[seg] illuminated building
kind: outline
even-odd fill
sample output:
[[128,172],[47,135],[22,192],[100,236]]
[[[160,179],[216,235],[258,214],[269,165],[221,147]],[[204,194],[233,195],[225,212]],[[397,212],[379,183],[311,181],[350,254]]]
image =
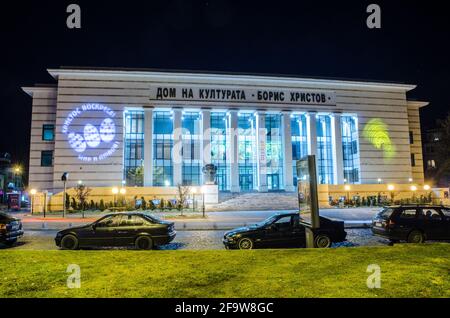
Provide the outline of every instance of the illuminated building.
[[203,184],[202,168],[210,162],[217,167],[217,183],[220,191],[240,192],[294,191],[297,178],[296,161],[308,154],[316,154],[318,179],[321,184],[352,184],[407,183],[410,178],[419,183],[423,183],[423,176],[419,109],[428,103],[407,100],[406,93],[414,89],[415,85],[355,81],[247,75],[165,72],[149,70],[64,69],[48,70],[58,83],[53,86],[40,86],[23,88],[33,99],[33,110],[29,177],[30,187],[57,192],[62,189],[61,174],[69,171],[71,180],[82,180],[89,187],[109,187],[122,184],[133,187],[156,187]]

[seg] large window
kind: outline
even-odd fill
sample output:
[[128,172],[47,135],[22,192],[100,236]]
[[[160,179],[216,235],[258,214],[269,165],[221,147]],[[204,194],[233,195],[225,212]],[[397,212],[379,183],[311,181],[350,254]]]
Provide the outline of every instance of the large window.
[[124,145],[124,178],[128,186],[143,186],[144,180],[144,111],[126,111],[124,115],[125,124]]
[[342,139],[343,155],[344,177],[348,183],[353,184],[360,182],[360,157],[359,153],[358,132],[358,125],[356,117],[347,115],[343,115],[341,118],[341,127]]
[[226,112],[211,112],[211,160],[213,164],[217,167],[217,177],[216,175],[218,186],[220,191],[225,191],[230,189],[228,180],[229,176],[229,168],[226,155],[227,151],[228,143],[227,137],[228,117]]
[[327,115],[318,115],[316,121],[317,119],[317,164],[318,168],[319,184],[334,184],[334,173],[333,150],[332,125],[332,120],[331,116]]
[[182,119],[183,137],[183,146],[182,150],[183,158],[183,166],[182,170],[183,180],[183,185],[193,186],[197,186],[201,184],[201,138],[202,134],[201,129],[201,120],[200,113],[196,112],[184,112]]
[[153,172],[153,186],[162,186],[173,185],[173,172],[172,159],[173,137],[173,116],[171,111],[155,111],[153,119]]
[[298,181],[297,170],[297,161],[308,155],[308,146],[307,123],[307,117],[303,114],[292,114],[291,117],[291,127],[292,149],[292,155],[293,177],[293,185],[296,186]]
[[53,165],[53,151],[42,151],[41,154],[41,166],[44,167],[52,167]]
[[266,168],[267,176],[268,191],[276,191],[284,188],[283,173],[283,150],[282,117],[280,114],[265,114],[266,138],[266,147],[267,169]]
[[55,126],[51,124],[45,124],[47,125],[43,125],[42,138],[43,141],[54,141],[55,131]]
[[256,160],[257,156],[256,151],[255,116],[250,113],[239,113],[238,118],[238,133],[239,169],[239,183],[241,191],[252,191],[256,186],[256,179],[257,173]]

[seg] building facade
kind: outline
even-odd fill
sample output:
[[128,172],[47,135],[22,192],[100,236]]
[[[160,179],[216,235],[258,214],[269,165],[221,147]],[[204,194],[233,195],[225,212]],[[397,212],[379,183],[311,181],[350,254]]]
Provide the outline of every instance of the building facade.
[[111,187],[125,184],[130,187],[166,187],[179,185],[203,185],[202,168],[207,164],[214,164],[217,169],[216,181],[220,191],[241,192],[295,191],[297,177],[296,162],[308,154],[316,154],[318,181],[322,185],[391,183],[402,184],[424,182],[419,109],[428,103],[407,100],[406,93],[414,89],[413,85],[334,80],[263,76],[123,70],[67,69],[48,70],[58,83],[53,86],[23,88],[33,99],[33,106],[29,177],[30,187],[55,193],[62,190],[61,174],[68,172],[73,185],[80,180],[89,187]]

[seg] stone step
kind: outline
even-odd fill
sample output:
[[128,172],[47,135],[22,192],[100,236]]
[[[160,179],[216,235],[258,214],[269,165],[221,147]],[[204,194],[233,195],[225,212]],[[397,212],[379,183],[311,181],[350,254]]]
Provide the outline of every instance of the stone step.
[[230,194],[221,194],[220,199],[220,203],[216,205],[208,207],[208,211],[251,211],[274,210],[294,210],[298,209],[297,193],[256,193],[234,194]]

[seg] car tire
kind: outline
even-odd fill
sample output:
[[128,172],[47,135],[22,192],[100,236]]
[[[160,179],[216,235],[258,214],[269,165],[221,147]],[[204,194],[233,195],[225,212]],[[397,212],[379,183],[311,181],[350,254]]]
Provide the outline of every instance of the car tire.
[[327,248],[331,247],[332,242],[330,237],[327,235],[323,234],[319,234],[315,239],[314,241],[316,249],[317,248]]
[[149,237],[145,236],[141,236],[136,239],[135,244],[136,249],[141,250],[149,250],[153,249],[153,240]]
[[66,235],[61,239],[61,249],[66,250],[77,250],[79,246],[78,238],[74,235],[70,234]]
[[423,233],[421,231],[417,230],[414,230],[410,232],[407,238],[407,242],[410,243],[418,244],[423,243],[425,242],[425,238]]
[[241,250],[249,250],[253,249],[254,245],[253,241],[249,238],[241,238],[238,242],[238,248]]

